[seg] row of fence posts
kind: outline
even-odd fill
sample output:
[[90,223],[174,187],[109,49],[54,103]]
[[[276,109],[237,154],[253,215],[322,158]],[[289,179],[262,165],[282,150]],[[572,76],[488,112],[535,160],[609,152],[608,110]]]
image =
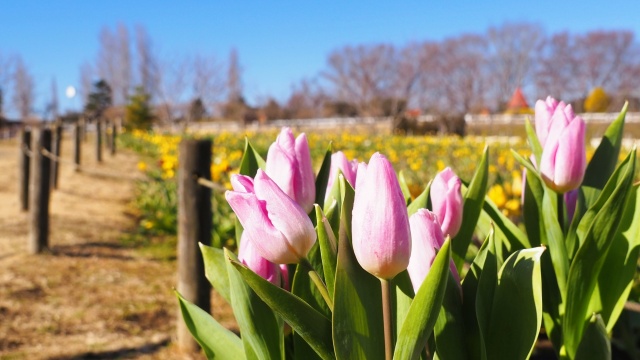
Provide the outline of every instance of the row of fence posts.
[[[60,162],[66,160],[61,157],[61,148],[63,133],[63,124],[59,121],[55,121],[51,128],[43,123],[30,127],[22,127],[19,144],[19,190],[20,206],[22,211],[29,211],[28,230],[28,249],[31,254],[39,254],[49,247],[49,206],[51,190],[58,188],[59,182]],[[86,129],[87,122],[83,119],[73,124],[74,132],[73,162],[67,161],[74,164],[75,171],[80,171],[81,151],[82,140],[87,140]],[[96,120],[96,160],[101,163],[102,157],[101,120]],[[116,146],[117,128],[115,122],[111,122],[111,130],[107,141],[113,156],[116,152]]]

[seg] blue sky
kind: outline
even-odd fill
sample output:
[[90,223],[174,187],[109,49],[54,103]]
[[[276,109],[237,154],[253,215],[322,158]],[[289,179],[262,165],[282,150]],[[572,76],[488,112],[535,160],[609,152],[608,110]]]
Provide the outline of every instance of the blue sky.
[[532,22],[540,25],[549,33],[565,30],[579,32],[600,29],[625,29],[640,34],[640,0],[576,1],[505,1],[452,0],[448,1],[357,1],[353,0],[293,1],[172,1],[124,0],[102,1],[73,0],[41,1],[3,1],[0,14],[0,54],[20,54],[34,76],[37,84],[37,106],[41,108],[49,97],[52,77],[57,81],[61,110],[79,106],[79,99],[69,100],[64,95],[65,87],[79,84],[79,67],[84,62],[94,63],[98,49],[98,34],[104,26],[114,28],[120,21],[132,30],[135,25],[144,25],[161,54],[212,54],[225,62],[232,47],[237,49],[243,69],[243,81],[247,97],[250,101],[271,94],[283,100],[289,93],[291,84],[305,77],[316,75],[324,66],[328,52],[345,45],[386,42],[401,45],[411,41],[438,40],[468,32],[481,33],[489,27],[509,22]]

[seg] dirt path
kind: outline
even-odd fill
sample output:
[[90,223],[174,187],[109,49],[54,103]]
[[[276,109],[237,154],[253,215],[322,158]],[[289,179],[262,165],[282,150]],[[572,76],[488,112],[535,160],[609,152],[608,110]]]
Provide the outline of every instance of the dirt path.
[[[175,281],[175,261],[153,260],[119,241],[124,234],[134,228],[135,221],[129,204],[133,196],[135,176],[142,176],[136,168],[137,160],[133,153],[121,152],[114,157],[104,153],[102,165],[96,163],[93,143],[84,144],[82,164],[111,176],[74,172],[70,165],[62,164],[58,190],[53,191],[51,200],[50,251],[42,255],[26,255],[27,227],[27,213],[20,212],[17,191],[17,167],[18,149],[15,141],[0,141],[0,359],[186,359],[193,358],[178,353],[171,341],[174,332],[176,304],[172,291]],[[63,142],[63,158],[71,159],[71,142]]]

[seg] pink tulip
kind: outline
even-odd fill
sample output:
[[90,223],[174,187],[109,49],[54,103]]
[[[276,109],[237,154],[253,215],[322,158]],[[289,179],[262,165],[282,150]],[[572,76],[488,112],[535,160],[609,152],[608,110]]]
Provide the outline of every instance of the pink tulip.
[[280,271],[282,280],[282,285],[281,287],[286,290],[289,291],[291,290],[288,265],[284,264],[282,264],[278,267],[280,267]]
[[[436,252],[444,244],[444,236],[442,232],[436,215],[427,209],[420,209],[409,218],[412,241],[412,251],[407,270],[409,274],[414,290],[416,294],[428,274],[435,258]],[[450,270],[457,282],[459,280],[459,276],[454,262],[450,260]]]
[[548,95],[546,101],[540,100],[537,101],[535,107],[535,125],[537,136],[542,147],[545,143],[548,136],[551,123],[551,119],[558,105],[558,101]]
[[305,133],[301,133],[295,140],[291,129],[287,127],[283,127],[275,142],[270,147],[267,155],[266,168],[266,172],[282,190],[299,204],[308,213],[312,210],[315,199],[315,177],[312,165],[308,142]]
[[360,265],[368,272],[381,279],[391,279],[407,268],[411,251],[411,241],[408,217],[405,201],[396,175],[390,162],[381,154],[375,153],[371,158],[368,165],[361,163],[357,169],[356,188],[352,216],[352,243],[355,255]]
[[440,223],[443,234],[448,235],[453,238],[458,232],[462,224],[463,202],[461,192],[461,181],[449,167],[447,167],[436,175],[431,185],[430,194],[433,211],[437,216]]
[[576,189],[569,191],[564,194],[564,201],[566,206],[567,218],[569,224],[572,220],[574,216],[577,204],[577,202],[579,193],[580,192]]
[[250,269],[263,278],[267,280],[275,285],[280,286],[282,285],[281,276],[281,271],[279,266],[269,261],[260,255],[260,253],[252,241],[247,238],[247,232],[244,232],[241,239],[238,254],[238,259]]
[[304,209],[282,191],[278,185],[262,170],[258,170],[255,179],[241,175],[232,176],[231,181],[234,191],[227,191],[225,195],[228,202],[236,214],[243,227],[248,239],[253,243],[264,258],[276,264],[282,264],[297,263],[306,256],[316,240],[316,233],[312,223]]
[[548,135],[544,144],[540,164],[540,171],[543,179],[547,186],[560,194],[578,188],[582,182],[586,168],[585,133],[585,124],[582,118],[575,115],[570,105],[559,102],[551,119]]
[[436,249],[440,248],[444,242],[444,236],[441,229],[436,215],[427,209],[420,209],[409,218],[412,241],[412,251],[407,270],[409,274],[414,290],[416,293],[429,272],[436,255]]
[[338,171],[340,170],[344,176],[346,181],[353,187],[355,188],[355,184],[358,165],[357,160],[348,161],[345,155],[342,151],[338,151],[332,154],[331,159],[331,164],[328,182],[326,191],[325,198],[330,194],[332,187],[338,175]]

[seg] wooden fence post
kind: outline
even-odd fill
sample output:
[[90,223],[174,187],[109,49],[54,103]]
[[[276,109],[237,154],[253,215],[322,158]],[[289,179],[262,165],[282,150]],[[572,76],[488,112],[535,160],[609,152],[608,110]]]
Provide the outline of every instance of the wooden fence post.
[[30,157],[28,153],[32,147],[31,144],[31,130],[28,128],[22,128],[20,139],[19,160],[19,193],[21,206],[21,210],[25,211],[29,209],[29,190],[30,168]]
[[50,172],[51,162],[48,158],[43,155],[41,149],[51,151],[52,131],[41,127],[35,130],[35,141],[32,148],[30,192],[29,252],[33,254],[39,253],[48,247],[49,213],[50,180],[51,176]]
[[117,128],[115,120],[111,122],[110,146],[111,146],[111,154],[113,157],[116,153],[116,148],[117,132]]
[[102,128],[101,124],[102,122],[100,118],[97,118],[95,123],[96,131],[96,158],[97,162],[101,162],[102,160]]
[[[54,127],[55,132],[53,140],[52,153],[59,159],[61,152],[61,145],[63,126],[59,121]],[[59,169],[60,165],[59,161],[51,161],[51,185],[53,189],[58,189]]]
[[[209,313],[210,307],[210,285],[205,277],[204,266],[198,243],[201,242],[208,245],[211,243],[212,220],[211,190],[198,184],[197,178],[201,177],[210,180],[211,148],[211,140],[201,140],[185,139],[179,145],[178,193],[178,280],[177,289],[185,299],[193,303]],[[199,347],[191,335],[182,318],[181,310],[178,310],[177,338],[179,348],[184,351],[196,351]]]
[[76,121],[74,128],[74,159],[75,167],[76,165],[75,171],[79,171],[80,167],[81,159],[81,151],[82,129],[82,120],[81,120],[77,122]]

